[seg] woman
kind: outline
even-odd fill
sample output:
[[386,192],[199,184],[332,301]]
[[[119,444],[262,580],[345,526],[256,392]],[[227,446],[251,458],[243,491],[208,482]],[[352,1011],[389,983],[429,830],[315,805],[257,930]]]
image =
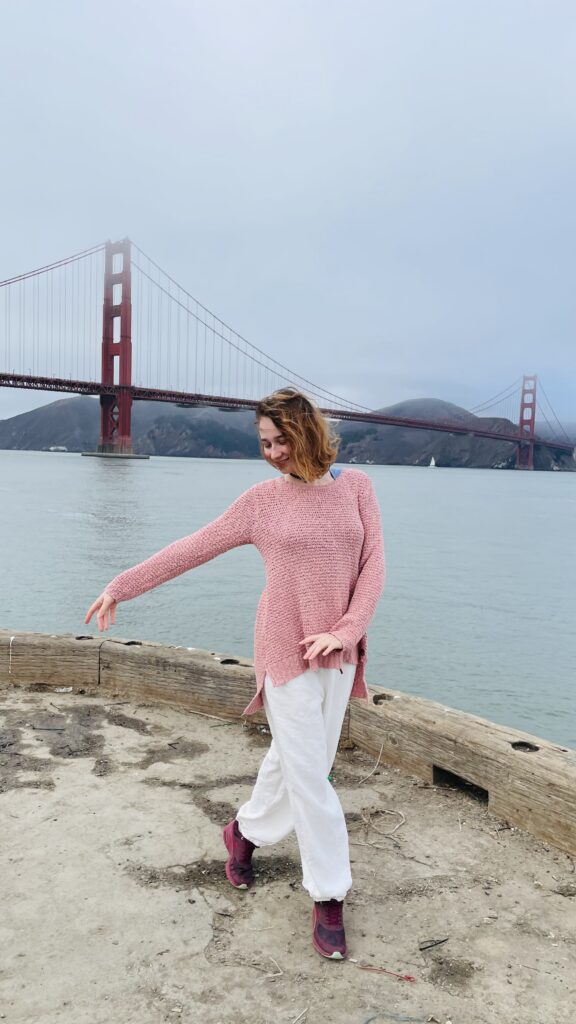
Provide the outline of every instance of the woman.
[[261,765],[252,795],[223,831],[227,852],[226,875],[233,886],[246,889],[254,880],[251,858],[255,848],[278,842],[295,829],[301,855],[304,887],[313,899],[313,945],[321,955],[335,960],[346,956],[342,903],[351,884],[347,831],[341,804],[327,777],[333,762],[349,697],[368,697],[363,671],[366,658],[366,631],[384,584],[384,564],[379,510],[370,479],[359,470],[331,471],[339,446],[322,414],[303,394],[287,387],[262,400],[257,406],[256,420],[263,457],[283,475],[255,485],[240,496],[218,519],[116,577],[88,610],[86,622],[96,613],[100,631],[115,621],[116,603],[132,598],[236,546],[255,544],[264,559],[268,577],[256,617],[254,654],[257,691],[245,714],[265,708],[272,736],[271,746]]

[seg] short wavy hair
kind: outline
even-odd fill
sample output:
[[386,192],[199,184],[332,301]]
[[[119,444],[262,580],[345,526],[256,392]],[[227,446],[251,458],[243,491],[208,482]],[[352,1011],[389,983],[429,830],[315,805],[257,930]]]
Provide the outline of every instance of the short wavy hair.
[[256,427],[261,417],[268,417],[289,441],[291,458],[297,475],[306,482],[311,482],[322,477],[328,470],[336,458],[340,441],[333,431],[330,424],[317,406],[304,394],[292,388],[285,388],[276,391],[259,401],[256,410]]

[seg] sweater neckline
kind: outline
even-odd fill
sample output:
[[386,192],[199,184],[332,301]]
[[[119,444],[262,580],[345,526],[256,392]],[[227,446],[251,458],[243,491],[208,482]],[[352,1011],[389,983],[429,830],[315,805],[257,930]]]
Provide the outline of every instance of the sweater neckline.
[[282,479],[277,479],[277,485],[281,487],[288,492],[297,490],[300,491],[305,490],[313,493],[325,491],[330,491],[337,487],[344,474],[342,471],[338,476],[329,483],[320,485],[311,485],[305,481],[292,478],[289,482]]

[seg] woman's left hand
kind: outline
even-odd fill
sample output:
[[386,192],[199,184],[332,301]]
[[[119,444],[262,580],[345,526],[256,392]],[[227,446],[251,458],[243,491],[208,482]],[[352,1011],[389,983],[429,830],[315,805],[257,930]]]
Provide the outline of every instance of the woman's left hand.
[[317,658],[320,654],[326,655],[336,650],[341,650],[343,646],[340,640],[330,633],[312,634],[305,638],[300,642],[300,646],[305,645],[311,645],[303,655],[304,660],[311,660]]

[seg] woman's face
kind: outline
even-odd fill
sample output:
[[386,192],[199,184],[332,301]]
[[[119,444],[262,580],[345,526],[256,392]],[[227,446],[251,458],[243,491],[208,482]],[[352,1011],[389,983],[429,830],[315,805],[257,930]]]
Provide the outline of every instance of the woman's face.
[[258,427],[262,453],[267,461],[282,473],[286,474],[292,471],[290,455],[290,447],[287,439],[269,417],[260,417]]

